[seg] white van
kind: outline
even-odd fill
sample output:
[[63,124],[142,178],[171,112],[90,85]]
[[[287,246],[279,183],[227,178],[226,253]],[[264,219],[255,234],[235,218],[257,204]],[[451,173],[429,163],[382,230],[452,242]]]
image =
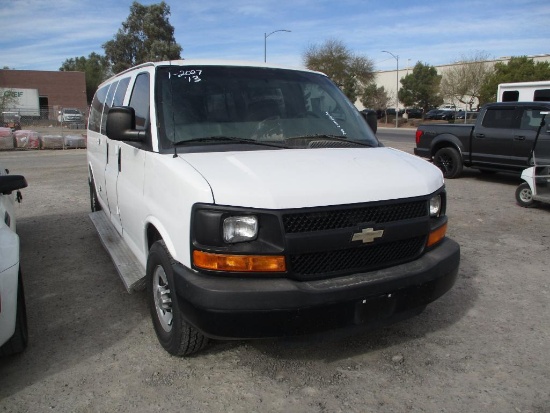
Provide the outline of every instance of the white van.
[[527,82],[503,83],[498,85],[497,94],[497,102],[522,102],[545,101],[550,101],[550,80],[545,81]]
[[208,338],[237,339],[296,335],[349,326],[393,321],[417,313],[452,287],[457,275],[460,256],[459,245],[445,236],[447,226],[445,186],[440,170],[422,159],[381,145],[358,111],[334,83],[321,73],[250,63],[186,60],[143,64],[119,74],[100,85],[93,100],[88,125],[88,161],[92,219],[128,290],[146,287],[155,331],[162,346],[173,355],[188,355],[203,348]]

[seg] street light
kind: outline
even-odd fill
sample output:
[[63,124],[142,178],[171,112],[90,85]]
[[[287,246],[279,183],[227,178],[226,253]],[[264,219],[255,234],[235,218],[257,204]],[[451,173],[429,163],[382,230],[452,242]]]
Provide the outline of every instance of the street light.
[[282,29],[278,29],[280,30],[276,30],[268,34],[264,33],[264,62],[266,62],[266,56],[267,42],[267,38],[271,35],[277,32],[291,32],[290,30]]
[[399,101],[398,97],[399,81],[399,77],[398,73],[399,69],[399,57],[388,51],[382,51],[382,52],[390,54],[393,58],[395,58],[397,63],[396,78],[396,128],[398,128],[398,113]]

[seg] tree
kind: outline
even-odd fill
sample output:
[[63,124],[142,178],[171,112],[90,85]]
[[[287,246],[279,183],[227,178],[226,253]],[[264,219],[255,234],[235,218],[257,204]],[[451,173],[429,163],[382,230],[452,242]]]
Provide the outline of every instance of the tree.
[[174,33],[174,28],[169,22],[170,8],[163,0],[161,3],[144,6],[134,1],[130,9],[130,14],[113,39],[103,44],[106,56],[112,66],[113,71],[117,73],[138,64],[150,61],[180,59],[181,46],[175,42]]
[[313,45],[308,47],[304,54],[303,59],[305,66],[310,69],[323,72],[337,84],[351,101],[355,102],[358,96],[362,96],[365,86],[369,84],[374,78],[374,65],[372,61],[366,57],[354,55],[342,42],[334,39],[329,39],[321,46]]
[[400,80],[402,86],[398,93],[398,98],[406,106],[412,106],[424,108],[425,113],[430,107],[439,106],[443,101],[439,93],[439,88],[441,80],[441,75],[438,75],[435,67],[417,62],[412,72]]
[[488,58],[487,53],[479,52],[469,57],[463,56],[460,62],[450,67],[443,75],[440,86],[441,94],[455,104],[457,101],[469,106],[470,111],[475,101],[480,99],[481,90],[487,79],[493,72],[492,66],[487,62]]
[[497,88],[500,83],[522,82],[533,81],[539,81],[550,80],[550,62],[535,62],[526,56],[520,56],[518,57],[512,57],[507,63],[501,62],[496,63],[494,67],[494,73],[487,78],[482,87],[480,95],[480,104],[496,101]]
[[361,98],[361,103],[367,108],[371,108],[377,110],[379,109],[384,110],[388,107],[388,104],[390,100],[388,93],[383,86],[379,87],[373,83],[369,83],[364,89],[363,94]]
[[107,58],[96,53],[92,52],[87,58],[83,56],[72,58],[65,60],[59,70],[62,71],[81,71],[85,73],[86,83],[86,92],[88,104],[90,104],[93,98],[93,96],[100,83],[110,76],[110,66]]

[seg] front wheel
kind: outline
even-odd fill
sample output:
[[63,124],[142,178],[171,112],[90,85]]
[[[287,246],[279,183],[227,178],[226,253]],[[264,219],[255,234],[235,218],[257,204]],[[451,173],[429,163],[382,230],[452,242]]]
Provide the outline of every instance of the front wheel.
[[535,206],[535,201],[533,200],[533,196],[531,188],[528,183],[524,182],[524,183],[520,184],[516,190],[515,195],[516,200],[517,204],[523,207],[528,208]]
[[442,171],[444,178],[452,179],[457,177],[461,174],[463,167],[462,159],[459,153],[456,149],[448,147],[437,150],[434,156],[434,164]]
[[147,297],[155,331],[160,344],[171,354],[177,356],[186,356],[194,353],[205,347],[208,342],[207,338],[185,320],[179,306],[175,291],[173,266],[175,262],[168,251],[163,240],[154,243],[150,250],[147,263],[146,275],[147,281]]

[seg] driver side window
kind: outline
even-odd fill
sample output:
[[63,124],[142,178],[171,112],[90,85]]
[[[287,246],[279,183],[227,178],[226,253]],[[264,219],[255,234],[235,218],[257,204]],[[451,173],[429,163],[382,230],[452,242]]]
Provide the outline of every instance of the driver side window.
[[149,108],[150,110],[150,90],[149,73],[141,73],[136,78],[129,104],[130,107],[134,108],[136,117],[136,130],[144,130],[147,128],[150,117]]

